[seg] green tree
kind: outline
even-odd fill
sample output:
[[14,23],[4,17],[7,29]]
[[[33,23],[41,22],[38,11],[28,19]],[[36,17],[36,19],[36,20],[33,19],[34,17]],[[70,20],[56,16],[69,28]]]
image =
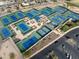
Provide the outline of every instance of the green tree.
[[15,54],[14,53],[10,53],[10,59],[15,59]]

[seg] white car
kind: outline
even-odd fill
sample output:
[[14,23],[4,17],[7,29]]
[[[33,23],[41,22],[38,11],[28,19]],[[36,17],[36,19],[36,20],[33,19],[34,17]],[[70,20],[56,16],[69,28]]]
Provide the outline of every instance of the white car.
[[22,3],[22,6],[28,6],[30,4],[28,3]]

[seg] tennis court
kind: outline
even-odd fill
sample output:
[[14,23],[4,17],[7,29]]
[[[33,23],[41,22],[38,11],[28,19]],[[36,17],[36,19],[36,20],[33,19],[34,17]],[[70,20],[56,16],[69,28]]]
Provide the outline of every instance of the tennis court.
[[22,43],[23,47],[26,49],[27,49],[37,42],[38,39],[34,36],[30,37],[29,39]]
[[33,18],[33,15],[29,13],[25,13],[27,14],[25,15],[31,19]]
[[26,38],[22,41],[18,43],[17,44],[17,45],[21,52],[24,52],[36,43],[41,37],[40,35],[35,32],[30,36],[31,37]]
[[18,11],[4,16],[2,17],[1,18],[1,22],[4,24],[2,25],[6,25],[5,26],[17,21],[25,17],[24,13],[22,11]]
[[58,24],[62,22],[63,21],[57,18],[59,17],[55,17],[51,19],[54,20],[52,21]]
[[3,38],[7,38],[13,35],[12,34],[12,33],[10,29],[8,28],[2,28],[0,31],[0,33]]
[[56,15],[56,16],[58,20],[62,20],[62,22],[64,22],[68,20],[69,19],[64,16],[60,14],[61,15]]
[[40,16],[35,16],[34,18],[37,22],[40,21]]
[[38,10],[34,9],[33,9],[31,10],[30,10],[26,12],[25,11],[25,15],[31,19],[36,16],[41,14],[40,13]]
[[68,15],[71,15],[71,11],[69,11],[65,12],[64,14],[62,14],[65,19],[69,19],[72,18]]
[[55,29],[54,28],[54,24],[53,26],[50,22],[49,24],[44,25],[51,30]]
[[50,31],[51,30],[44,26],[41,28],[45,33],[49,33]]
[[53,8],[47,7],[45,8],[44,8],[41,10],[40,10],[42,14],[45,14],[43,15],[48,16],[56,12],[54,11],[56,10],[51,9]]
[[60,20],[62,19],[56,15],[55,16],[51,16],[50,20],[55,23],[58,24],[62,22],[64,20]]
[[32,35],[36,37],[38,39],[42,38],[41,37],[37,32],[34,32]]
[[[56,14],[54,15],[50,15],[49,18],[52,22],[51,21],[52,25],[56,26],[62,23],[63,23],[69,19],[67,18],[61,14]],[[68,17],[68,16],[67,15],[67,17]]]
[[54,7],[54,10],[58,13],[62,14],[68,11],[68,9],[62,6],[58,6]]
[[45,33],[42,29],[38,29],[40,30],[37,30],[37,33],[41,35],[42,37],[46,35],[46,31]]
[[40,11],[35,9],[33,9],[28,12],[35,16],[40,14]]
[[36,43],[38,39],[34,36],[31,37],[27,39],[23,39],[25,40],[21,42],[17,44],[17,45],[21,52],[24,52],[34,44]]
[[31,29],[32,28],[28,26],[25,22],[22,21],[16,24],[16,25],[19,30],[24,34],[30,31]]
[[18,19],[16,15],[14,14],[12,14],[8,16],[12,21],[13,22],[19,21],[18,20]]
[[18,19],[21,19],[25,17],[24,13],[21,11],[19,11],[14,14],[16,15]]
[[72,22],[73,21],[79,20],[79,14],[72,12],[71,11],[71,15],[68,15],[72,18]]
[[1,21],[4,26],[5,24],[5,26],[10,24],[11,22],[11,21],[7,16],[3,16],[2,18],[1,16]]
[[72,22],[73,21],[79,20],[79,14],[76,13],[71,11],[67,11],[67,12],[63,14],[63,18],[64,16],[67,20],[68,19],[72,18]]

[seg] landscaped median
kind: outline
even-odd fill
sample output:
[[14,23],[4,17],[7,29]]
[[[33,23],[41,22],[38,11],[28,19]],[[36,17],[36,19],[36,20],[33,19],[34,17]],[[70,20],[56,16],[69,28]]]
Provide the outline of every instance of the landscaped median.
[[73,21],[75,22],[70,21],[72,22],[67,22],[65,25],[60,28],[61,30],[61,31],[65,32],[70,29],[74,27],[79,26],[79,20],[77,21]]

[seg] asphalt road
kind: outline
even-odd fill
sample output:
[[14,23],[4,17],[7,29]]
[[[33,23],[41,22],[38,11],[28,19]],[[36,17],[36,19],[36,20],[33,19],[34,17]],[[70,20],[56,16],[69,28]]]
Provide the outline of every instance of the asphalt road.
[[[59,58],[60,59],[70,59],[70,58],[67,58],[66,54],[69,54],[71,56],[71,59],[75,59],[79,59],[79,50],[76,48],[75,48],[67,43],[66,40],[71,39],[69,38],[73,38],[77,43],[78,46],[79,42],[78,44],[79,40],[79,28],[75,29],[69,32],[65,35],[63,37],[59,38],[59,40],[54,43],[53,43],[49,46],[37,54],[30,59],[49,59],[45,57],[48,55],[49,55],[49,53],[53,50]],[[62,48],[62,46],[63,46],[63,47]],[[77,47],[77,46],[76,45],[76,47]]]

